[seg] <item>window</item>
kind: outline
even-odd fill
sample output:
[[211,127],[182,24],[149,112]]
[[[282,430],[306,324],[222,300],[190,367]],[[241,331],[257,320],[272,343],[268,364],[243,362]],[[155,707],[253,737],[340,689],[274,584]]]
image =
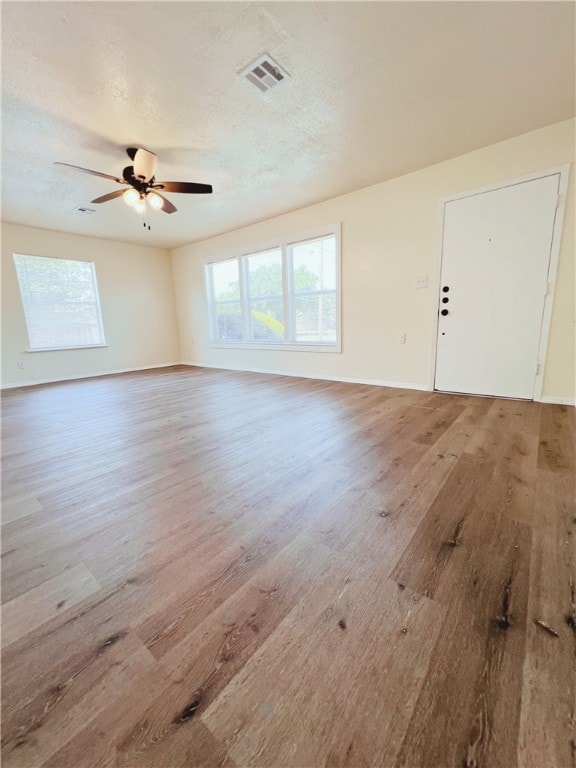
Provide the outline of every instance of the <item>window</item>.
[[206,265],[206,281],[212,344],[216,346],[232,346],[283,349],[311,349],[317,351],[340,351],[340,299],[339,295],[340,265],[339,226],[301,237],[288,239],[265,248],[255,248],[227,259]]
[[279,247],[269,251],[249,255],[245,257],[247,280],[247,298],[248,340],[252,342],[264,342],[283,343],[285,334],[283,276],[282,251]]
[[336,239],[334,236],[295,244],[289,247],[289,261],[292,272],[293,337],[297,342],[336,343],[337,334],[336,291]]
[[212,303],[214,322],[214,338],[223,341],[242,341],[242,328],[240,295],[239,266],[237,260],[230,260],[214,264],[211,274],[212,280]]
[[95,272],[93,262],[14,254],[14,258],[27,326],[31,350],[42,350],[100,346],[105,345]]

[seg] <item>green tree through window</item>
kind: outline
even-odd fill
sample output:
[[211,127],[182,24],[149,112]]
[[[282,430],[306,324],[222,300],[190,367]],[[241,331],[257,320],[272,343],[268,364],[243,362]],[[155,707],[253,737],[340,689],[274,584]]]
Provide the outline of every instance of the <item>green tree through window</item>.
[[31,349],[47,349],[102,345],[104,341],[94,266],[91,262],[15,254],[14,259],[28,331]]
[[211,306],[213,339],[225,342],[266,343],[278,344],[335,345],[337,341],[338,309],[337,290],[337,238],[335,233],[244,255],[208,265],[206,269],[210,284],[209,301]]

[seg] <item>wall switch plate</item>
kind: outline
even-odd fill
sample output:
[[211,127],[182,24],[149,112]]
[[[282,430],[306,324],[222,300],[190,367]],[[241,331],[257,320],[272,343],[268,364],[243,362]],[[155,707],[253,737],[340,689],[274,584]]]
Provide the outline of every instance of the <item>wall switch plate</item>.
[[427,288],[428,286],[428,277],[427,273],[422,275],[418,275],[416,278],[415,284],[415,288]]
[[17,368],[21,370],[25,368],[25,366],[24,362],[17,362]]
[[399,336],[398,343],[401,344],[405,344],[406,342],[406,335],[405,333],[401,333]]

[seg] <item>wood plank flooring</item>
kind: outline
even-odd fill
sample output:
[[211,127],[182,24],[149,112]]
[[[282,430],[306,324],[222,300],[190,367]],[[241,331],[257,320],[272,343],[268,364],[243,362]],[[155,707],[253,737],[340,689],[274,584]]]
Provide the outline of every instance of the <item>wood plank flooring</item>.
[[2,757],[5,768],[180,768],[221,766],[225,768],[573,768],[576,764],[576,534],[574,408],[182,367],[9,391],[3,397],[2,639],[3,645]]

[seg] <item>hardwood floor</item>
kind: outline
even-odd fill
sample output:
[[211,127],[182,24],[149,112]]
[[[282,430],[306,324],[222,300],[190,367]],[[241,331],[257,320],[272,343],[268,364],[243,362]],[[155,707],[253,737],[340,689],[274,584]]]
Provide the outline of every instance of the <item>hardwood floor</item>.
[[567,768],[576,764],[576,617],[574,408],[251,374],[180,367],[11,391],[3,396],[3,694],[2,751],[4,768],[180,768],[198,766],[281,768],[443,768]]

